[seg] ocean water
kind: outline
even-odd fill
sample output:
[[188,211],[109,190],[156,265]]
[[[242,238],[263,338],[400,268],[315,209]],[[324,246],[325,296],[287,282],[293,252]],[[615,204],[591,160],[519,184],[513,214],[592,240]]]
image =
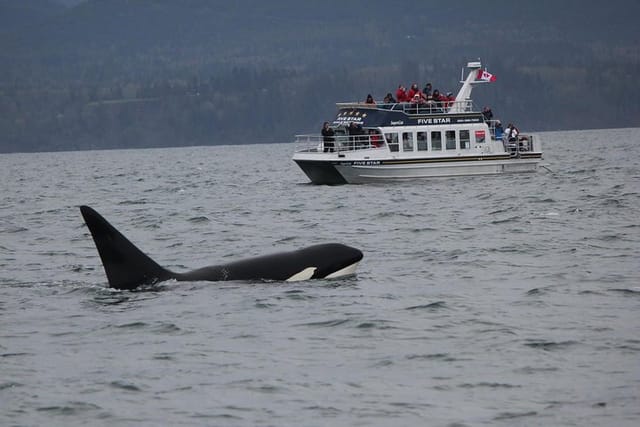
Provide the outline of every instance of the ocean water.
[[[333,187],[313,186],[291,160],[292,144],[0,155],[0,426],[160,426],[460,426],[637,426],[640,411],[640,128],[543,133],[546,168],[534,174],[438,179],[407,183]],[[342,242],[365,252],[356,277],[288,283],[166,283],[138,292],[109,290],[99,257],[77,207],[85,203],[92,206],[156,261],[178,271],[325,242]]]

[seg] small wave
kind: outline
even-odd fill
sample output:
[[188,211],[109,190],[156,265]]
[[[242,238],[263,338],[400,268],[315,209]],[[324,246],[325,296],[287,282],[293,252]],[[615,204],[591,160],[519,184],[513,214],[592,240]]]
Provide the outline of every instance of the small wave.
[[203,223],[210,222],[210,220],[208,217],[204,216],[196,216],[198,217],[193,217],[188,219],[189,222],[194,223]]
[[379,219],[383,219],[389,217],[398,217],[409,218],[413,218],[417,215],[403,212],[385,211],[386,212],[381,212],[377,215]]
[[457,386],[463,388],[493,388],[491,389],[506,388],[508,389],[513,388],[520,388],[523,386],[505,383],[489,382],[481,382],[477,383],[464,383]]
[[109,385],[115,388],[128,391],[142,391],[142,389],[134,384],[125,382],[123,381],[112,381]]
[[267,384],[263,385],[251,387],[248,387],[249,390],[265,393],[277,393],[282,391],[285,389],[282,387],[276,386],[274,385]]
[[16,387],[21,387],[23,384],[15,382],[6,382],[4,383],[0,383],[0,391],[7,389],[18,388]]
[[293,241],[298,238],[294,236],[288,236],[281,238],[277,240],[276,241],[277,244],[286,243],[292,241]]
[[577,169],[579,170],[569,171],[566,173],[569,175],[586,174],[590,176],[594,174],[594,173],[598,171],[595,169]]
[[142,199],[138,200],[125,200],[118,203],[117,204],[121,206],[138,205],[144,205],[148,203],[149,202],[145,199]]
[[302,301],[315,299],[315,297],[310,295],[306,295],[303,290],[299,290],[295,289],[297,290],[289,290],[284,292],[286,298],[289,299],[298,301]]
[[452,356],[448,353],[433,353],[431,354],[414,354],[406,356],[406,360],[439,360],[443,361],[448,362],[458,361],[458,359]]
[[92,403],[84,402],[70,402],[66,405],[62,406],[57,405],[53,406],[38,407],[37,410],[42,412],[46,412],[58,415],[74,415],[83,412],[89,411],[100,410],[101,407]]
[[634,345],[634,343],[629,343],[631,344],[624,344],[616,346],[616,348],[621,350],[625,351],[634,352],[632,353],[640,352],[640,346],[638,345]]
[[617,234],[605,234],[595,240],[599,240],[607,242],[612,241],[618,240],[622,240],[626,239],[627,235]]
[[96,270],[92,267],[85,266],[80,264],[67,264],[69,265],[64,265],[63,268],[75,273],[79,273],[87,271],[92,271]]
[[11,249],[7,247],[0,245],[0,253],[12,254],[16,252],[14,249]]
[[640,295],[640,287],[634,287],[630,288],[616,288],[608,289],[608,291],[612,292],[616,292],[624,294],[635,295]]
[[549,372],[555,372],[559,370],[558,368],[554,367],[537,367],[525,366],[527,367],[520,368],[515,371],[518,372],[526,374],[533,374]]
[[494,215],[507,212],[513,210],[513,208],[507,208],[503,209],[499,209],[489,212],[488,215]]
[[425,232],[429,232],[438,231],[438,229],[437,228],[427,227],[422,227],[420,228],[413,228],[409,229],[409,232],[413,234]]
[[268,303],[260,301],[256,301],[254,305],[255,308],[262,309],[266,309],[271,308],[277,306],[274,304]]
[[371,321],[367,321],[359,323],[356,327],[356,328],[361,329],[393,329],[394,327],[389,324],[391,322],[384,320],[373,320]]
[[1,227],[0,228],[0,233],[6,233],[10,234],[23,232],[28,230],[27,228],[18,226],[3,226]]
[[197,413],[189,416],[191,417],[189,418],[202,419],[214,419],[235,420],[243,420],[243,418],[232,414],[223,413],[219,414],[213,414],[211,415],[207,414]]
[[476,199],[481,200],[485,200],[490,199],[495,195],[491,192],[483,192],[485,193],[480,193],[475,196]]
[[176,325],[172,323],[161,323],[154,327],[152,332],[164,334],[171,334],[175,333],[182,332],[182,329]]
[[116,325],[115,327],[121,329],[140,329],[144,328],[148,326],[148,324],[144,322],[131,322],[133,323],[128,323],[120,325]]
[[635,224],[630,224],[622,226],[621,228],[629,228],[633,229],[634,228],[639,228],[640,226],[640,224],[637,224],[633,223]]
[[418,402],[392,402],[394,401],[388,403],[389,406],[394,407],[400,408],[404,411],[417,411],[422,410],[428,408],[433,408],[437,405],[423,402],[416,403]]
[[372,366],[376,368],[382,368],[390,366],[391,366],[395,363],[391,360],[389,359],[384,359],[374,363]]
[[[131,300],[131,296],[121,291],[115,291],[107,293],[103,291],[93,296],[93,297],[89,303],[89,305],[100,306],[111,306],[123,304],[128,302]],[[112,289],[110,288],[99,288],[102,289]]]
[[522,217],[518,216],[513,216],[511,217],[510,217],[502,219],[498,219],[490,222],[490,224],[495,224],[493,225],[502,224],[516,222],[520,221]]
[[584,290],[579,292],[578,291],[578,295],[590,295],[601,296],[604,294],[602,293],[597,291],[591,290]]
[[539,414],[535,411],[530,411],[526,412],[505,412],[501,413],[494,417],[494,420],[498,421],[499,420],[508,420],[518,418],[534,416],[538,415]]
[[324,406],[315,405],[311,406],[307,406],[302,409],[317,412],[322,416],[325,417],[335,417],[341,414],[343,412],[339,409],[334,407],[328,406]]
[[17,357],[29,356],[33,355],[33,353],[23,352],[18,352],[14,353],[6,353],[0,354],[1,359],[2,358]]
[[159,353],[154,355],[153,355],[152,359],[157,360],[164,360],[171,361],[175,359],[171,354],[167,353]]
[[618,199],[614,198],[609,198],[601,201],[600,206],[613,206],[617,207],[620,206],[624,206],[624,203]]
[[448,308],[447,304],[443,301],[437,301],[432,303],[421,305],[411,306],[404,309],[406,310],[427,310],[431,311]]
[[298,324],[298,326],[322,327],[333,327],[341,325],[346,323],[350,321],[349,319],[335,319],[333,320],[322,321],[316,322],[310,322],[306,323]]
[[570,341],[553,342],[555,341],[532,341],[525,343],[525,345],[532,348],[539,349],[546,351],[550,351],[561,350],[574,345],[578,344],[578,342],[569,340]]

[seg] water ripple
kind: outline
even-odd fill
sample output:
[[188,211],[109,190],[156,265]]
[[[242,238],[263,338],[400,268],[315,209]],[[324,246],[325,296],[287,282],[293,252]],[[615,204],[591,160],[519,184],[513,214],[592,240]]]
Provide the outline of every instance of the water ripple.
[[562,341],[558,342],[552,341],[548,341],[530,340],[523,345],[536,349],[540,349],[546,351],[551,351],[562,350],[579,344],[578,342],[569,340],[570,341]]
[[[633,425],[637,417],[637,367],[640,345],[633,326],[638,312],[640,177],[639,129],[543,133],[553,173],[521,174],[335,187],[311,185],[290,159],[291,144],[278,144],[55,153],[0,156],[0,180],[6,187],[0,201],[0,362],[2,368],[0,425],[424,425],[461,426],[484,425]],[[179,270],[269,253],[284,247],[339,241],[360,248],[365,255],[356,275],[343,279],[288,283],[178,283],[172,280],[133,292],[110,289],[99,256],[77,208],[89,203],[156,260]],[[549,396],[565,396],[562,402],[550,401]]]

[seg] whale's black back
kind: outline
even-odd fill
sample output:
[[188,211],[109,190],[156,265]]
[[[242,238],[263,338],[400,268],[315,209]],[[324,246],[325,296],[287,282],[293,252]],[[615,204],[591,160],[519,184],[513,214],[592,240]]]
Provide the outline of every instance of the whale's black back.
[[363,256],[361,250],[337,243],[320,244],[293,251],[260,256],[225,264],[206,267],[183,273],[175,273],[162,267],[141,251],[92,208],[85,206],[80,206],[81,212],[96,245],[106,273],[110,287],[121,289],[133,289],[139,286],[171,279],[179,281],[210,281],[243,280],[255,281],[268,280],[279,281],[337,277],[351,272]]
[[150,284],[169,279],[173,277],[173,273],[163,268],[140,250],[134,245],[99,214],[89,206],[81,206],[80,209],[85,222],[91,233],[104,267],[110,287],[120,289],[133,289],[144,284]]

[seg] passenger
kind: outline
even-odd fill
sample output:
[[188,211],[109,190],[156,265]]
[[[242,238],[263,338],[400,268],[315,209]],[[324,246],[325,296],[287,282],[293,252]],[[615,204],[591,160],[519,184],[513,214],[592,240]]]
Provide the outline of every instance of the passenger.
[[423,88],[423,93],[427,99],[428,100],[432,95],[432,85],[431,83],[427,83],[425,86],[424,90]]
[[355,122],[350,122],[348,127],[347,130],[348,134],[351,136],[357,135],[356,134],[357,128]]
[[365,102],[367,104],[374,104],[376,103],[373,98],[371,94],[368,94]]
[[491,108],[490,108],[487,106],[485,106],[482,111],[485,121],[487,121],[487,122],[493,119],[493,114]]
[[422,95],[422,93],[420,92],[418,92],[412,97],[411,102],[412,104],[421,105],[426,104],[426,101]]
[[407,102],[407,95],[405,87],[401,85],[400,84],[396,92],[396,96],[397,102],[401,103],[403,102]]
[[507,141],[512,142],[513,142],[517,141],[517,137],[519,133],[518,129],[511,123],[510,122],[505,130],[505,135],[507,139]]
[[391,93],[387,93],[387,94],[383,100],[384,104],[394,104],[397,102],[396,99],[394,99]]
[[365,135],[362,125],[351,122],[347,130],[350,137],[350,142],[354,145],[360,145],[366,137],[363,137],[364,133]]
[[380,134],[373,129],[369,129],[369,137],[370,143],[372,147],[377,148],[381,146],[381,139]]
[[325,121],[322,129],[321,133],[323,137],[323,152],[334,152],[335,146],[335,133],[333,129],[329,127],[329,122]]
[[438,109],[441,109],[443,104],[443,98],[444,98],[440,93],[438,89],[435,89],[432,94],[433,105]]
[[407,94],[407,97],[409,101],[412,101],[413,99],[416,94],[421,93],[416,83],[413,83],[411,87]]
[[447,109],[453,106],[455,102],[455,97],[452,92],[448,92],[446,95],[445,102],[444,100],[445,106],[446,110]]
[[496,122],[494,134],[496,140],[501,140],[503,136],[504,132],[504,130],[500,121],[498,119]]
[[529,140],[528,136],[524,135],[519,135],[518,139],[519,147],[521,151],[528,151],[532,148],[529,142]]

